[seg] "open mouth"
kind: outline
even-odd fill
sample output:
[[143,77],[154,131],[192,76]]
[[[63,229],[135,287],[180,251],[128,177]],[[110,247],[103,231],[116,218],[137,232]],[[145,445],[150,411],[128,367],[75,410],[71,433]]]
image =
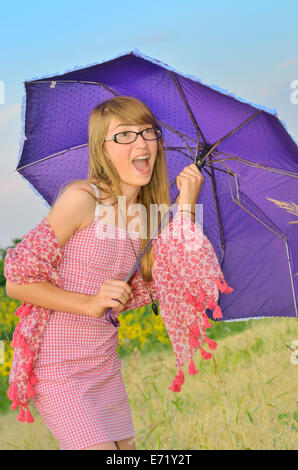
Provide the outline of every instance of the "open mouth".
[[132,162],[132,164],[137,172],[140,174],[146,174],[150,172],[150,157],[146,157],[148,158],[140,159],[134,159]]

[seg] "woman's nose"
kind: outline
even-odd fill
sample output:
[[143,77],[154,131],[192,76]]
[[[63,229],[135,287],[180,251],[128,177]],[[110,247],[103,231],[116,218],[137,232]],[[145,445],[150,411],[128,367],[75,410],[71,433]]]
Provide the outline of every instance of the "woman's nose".
[[147,148],[147,142],[141,134],[138,134],[136,140],[135,139],[134,143],[137,147],[140,146],[143,148]]
[[134,141],[139,141],[137,140],[141,139],[141,141],[146,143],[146,138],[145,140],[141,133],[140,132],[137,136],[136,140]]

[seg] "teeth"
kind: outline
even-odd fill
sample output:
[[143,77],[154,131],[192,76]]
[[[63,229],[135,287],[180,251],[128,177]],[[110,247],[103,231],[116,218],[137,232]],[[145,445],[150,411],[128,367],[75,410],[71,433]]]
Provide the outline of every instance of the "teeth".
[[145,159],[150,158],[149,156],[140,156],[142,157],[138,157],[133,160]]

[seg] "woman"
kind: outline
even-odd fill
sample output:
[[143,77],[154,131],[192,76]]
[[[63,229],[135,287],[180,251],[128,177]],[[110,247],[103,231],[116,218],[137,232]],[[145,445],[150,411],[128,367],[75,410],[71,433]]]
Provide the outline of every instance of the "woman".
[[[152,271],[154,261],[152,244],[143,257],[141,269],[142,277],[134,275],[128,284],[123,281],[150,238],[150,232],[145,235],[144,226],[150,227],[150,204],[169,204],[168,181],[162,140],[156,119],[146,105],[139,100],[132,97],[119,96],[103,102],[92,111],[89,122],[89,171],[87,180],[77,180],[61,190],[45,221],[51,226],[64,253],[59,273],[63,281],[63,289],[48,282],[17,285],[7,281],[6,286],[8,296],[53,310],[43,335],[43,340],[34,371],[38,379],[35,389],[34,403],[48,428],[59,442],[61,449],[116,449],[135,450],[134,429],[125,386],[122,379],[120,359],[117,352],[118,338],[117,328],[111,323],[106,321],[104,314],[111,307],[116,314],[150,303],[147,287],[156,295]],[[195,165],[191,164],[183,169],[177,178],[179,192],[178,210],[187,209],[193,212],[204,178]],[[127,232],[134,218],[129,211],[135,203],[144,205],[146,216]],[[115,222],[104,224],[99,212],[106,214],[104,205],[97,203],[102,200],[108,208],[114,207]],[[119,196],[126,197],[126,213],[118,212]],[[117,236],[124,233],[130,235],[126,237]],[[108,237],[103,236],[106,229]],[[188,216],[194,218],[189,211]]]

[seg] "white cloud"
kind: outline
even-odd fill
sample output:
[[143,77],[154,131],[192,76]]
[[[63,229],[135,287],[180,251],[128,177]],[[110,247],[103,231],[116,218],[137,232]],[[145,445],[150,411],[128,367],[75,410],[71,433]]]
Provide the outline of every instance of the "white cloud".
[[264,83],[260,90],[259,89],[258,93],[261,99],[263,99],[274,95],[281,89],[285,82],[284,80],[276,80],[272,81],[269,81]]
[[293,59],[292,59],[285,62],[281,64],[278,65],[282,68],[285,68],[296,63],[298,63],[298,57]]

